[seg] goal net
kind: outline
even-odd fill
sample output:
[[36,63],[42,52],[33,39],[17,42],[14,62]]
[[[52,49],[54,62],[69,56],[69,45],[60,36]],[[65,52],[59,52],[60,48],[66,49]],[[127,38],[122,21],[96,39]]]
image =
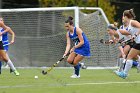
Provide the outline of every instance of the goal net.
[[[85,62],[85,65],[95,67],[93,66],[98,66],[102,67],[107,66],[116,66],[117,58],[117,52],[115,48],[117,47],[113,46],[109,46],[103,45],[98,41],[101,39],[108,39],[109,37],[106,32],[107,26],[107,22],[101,11],[97,10],[90,14],[86,14],[82,12],[80,8],[76,7],[62,7],[60,8],[40,8],[18,9],[2,9],[0,10],[0,14],[4,19],[6,25],[12,28],[16,35],[15,39],[15,43],[9,47],[9,52],[8,52],[11,59],[17,67],[34,67],[51,66],[60,58],[61,58],[65,50],[66,44],[66,31],[64,27],[64,23],[68,16],[73,16],[75,19],[75,25],[80,27],[86,34],[90,42],[91,52],[91,56],[90,58],[86,58],[81,62]],[[67,62],[62,62],[58,65],[61,67],[65,67],[70,66]]]

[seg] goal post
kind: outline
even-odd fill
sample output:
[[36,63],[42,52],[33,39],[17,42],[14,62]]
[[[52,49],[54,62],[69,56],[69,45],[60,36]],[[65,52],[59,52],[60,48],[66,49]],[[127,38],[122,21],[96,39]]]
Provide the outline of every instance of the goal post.
[[[64,27],[65,20],[70,16],[74,17],[74,20],[75,26],[79,26],[84,31],[88,38],[90,42],[91,52],[91,56],[90,58],[86,58],[83,60],[87,66],[95,67],[96,66],[104,67],[105,66],[115,66],[117,62],[116,63],[117,57],[117,50],[115,50],[116,46],[107,46],[103,45],[98,41],[103,38],[108,39],[109,37],[106,31],[109,22],[105,14],[101,8],[95,7],[51,7],[49,8],[33,8],[11,9],[0,9],[0,14],[4,19],[6,25],[10,26],[15,33],[16,35],[15,39],[15,43],[12,45],[10,45],[9,54],[10,57],[16,66],[21,67],[35,67],[50,66],[60,58],[63,54],[65,50],[66,44],[66,39],[65,37],[66,31]],[[59,64],[60,67],[64,67],[71,66],[65,62],[63,62]],[[89,14],[84,13],[80,10],[94,10],[94,12]]]

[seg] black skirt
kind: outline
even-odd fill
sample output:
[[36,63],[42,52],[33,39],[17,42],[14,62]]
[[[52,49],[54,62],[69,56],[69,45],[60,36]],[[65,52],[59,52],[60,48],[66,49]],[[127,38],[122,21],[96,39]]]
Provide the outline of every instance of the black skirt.
[[0,50],[4,50],[3,44],[1,40],[0,43]]

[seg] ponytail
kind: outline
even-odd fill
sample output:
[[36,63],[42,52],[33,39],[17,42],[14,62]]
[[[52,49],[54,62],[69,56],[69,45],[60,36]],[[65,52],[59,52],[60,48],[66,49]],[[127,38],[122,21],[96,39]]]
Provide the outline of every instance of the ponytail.
[[65,23],[70,23],[68,24],[73,25],[73,20],[72,22],[73,18],[74,17],[69,16],[67,20],[66,19]]
[[134,11],[134,9],[130,9],[129,11],[131,15],[133,18],[134,20],[136,17]]
[[123,16],[126,16],[130,19],[135,19],[136,17],[133,9],[129,9],[131,10],[126,10],[123,12]]

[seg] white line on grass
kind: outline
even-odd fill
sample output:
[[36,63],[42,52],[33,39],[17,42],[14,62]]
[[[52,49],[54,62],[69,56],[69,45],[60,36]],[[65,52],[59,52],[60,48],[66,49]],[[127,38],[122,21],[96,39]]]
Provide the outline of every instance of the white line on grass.
[[[140,81],[132,81],[130,82],[100,82],[86,83],[76,83],[66,84],[66,86],[71,86],[84,85],[103,85],[116,84],[135,84],[135,83],[139,84],[140,82]],[[26,88],[33,87],[40,87],[44,86],[44,84],[39,84],[41,85],[20,85],[6,86],[0,86],[0,89],[7,88],[25,88],[28,87]],[[45,83],[45,86],[49,86],[47,85]]]
[[69,84],[65,84],[69,86],[84,85],[102,85],[115,84],[129,84],[140,83],[140,81],[132,81],[130,82],[98,82],[94,83],[96,82],[92,83],[75,83],[71,84],[73,83]]
[[11,86],[0,86],[0,89],[5,88],[24,88],[29,87],[33,87],[35,85],[15,85]]

